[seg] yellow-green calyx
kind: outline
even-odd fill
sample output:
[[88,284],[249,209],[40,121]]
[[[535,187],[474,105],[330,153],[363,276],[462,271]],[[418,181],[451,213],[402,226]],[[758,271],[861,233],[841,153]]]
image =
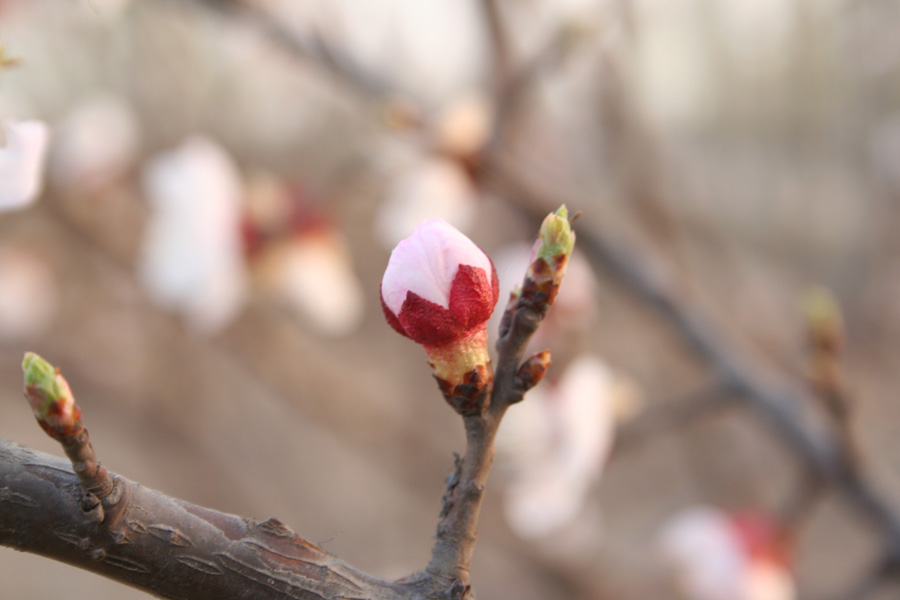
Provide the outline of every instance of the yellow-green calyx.
[[487,348],[487,336],[486,327],[482,327],[465,337],[444,345],[425,345],[424,347],[441,391],[446,401],[462,416],[483,415],[493,379],[493,373]]
[[443,345],[425,346],[426,353],[437,377],[456,385],[463,381],[465,374],[478,367],[488,365],[490,361],[487,346],[487,335],[486,328],[481,329],[462,339]]
[[69,385],[55,367],[35,353],[29,352],[25,354],[22,366],[24,373],[25,395],[29,402],[37,420],[43,424],[58,429],[66,429],[74,427],[80,418],[80,412],[75,404]]
[[564,204],[555,212],[548,215],[541,225],[537,249],[535,258],[542,258],[546,260],[554,260],[561,256],[569,256],[573,250],[575,239],[568,216],[567,208]]

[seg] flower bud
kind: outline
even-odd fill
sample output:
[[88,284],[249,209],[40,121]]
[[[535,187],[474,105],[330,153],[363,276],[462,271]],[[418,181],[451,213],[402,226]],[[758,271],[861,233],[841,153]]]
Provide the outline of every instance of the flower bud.
[[31,406],[35,417],[48,434],[55,437],[74,433],[80,427],[81,412],[76,404],[68,384],[56,368],[35,353],[27,352],[22,365],[24,373],[25,395]]
[[522,292],[523,300],[545,312],[554,301],[566,270],[567,263],[574,247],[575,235],[571,228],[566,207],[563,205],[554,213],[549,214],[542,223],[539,234],[532,251],[531,263],[526,274],[526,283]]
[[381,284],[381,302],[388,323],[399,333],[423,345],[445,398],[461,414],[480,413],[492,378],[487,349],[486,324],[498,299],[498,282],[495,269],[489,257],[464,235],[442,220],[435,219],[422,224],[393,250]]

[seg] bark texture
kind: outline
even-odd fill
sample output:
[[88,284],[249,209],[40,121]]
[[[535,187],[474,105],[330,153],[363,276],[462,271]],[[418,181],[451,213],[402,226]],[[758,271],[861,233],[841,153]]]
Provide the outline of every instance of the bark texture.
[[165,598],[184,600],[257,600],[276,599],[321,600],[330,599],[363,600],[410,599],[423,598],[416,585],[386,582],[361,572],[301,538],[276,519],[258,522],[202,507],[170,497],[113,474],[115,491],[91,510],[84,510],[83,492],[69,461],[0,440],[0,544],[19,550],[43,555],[96,573]]

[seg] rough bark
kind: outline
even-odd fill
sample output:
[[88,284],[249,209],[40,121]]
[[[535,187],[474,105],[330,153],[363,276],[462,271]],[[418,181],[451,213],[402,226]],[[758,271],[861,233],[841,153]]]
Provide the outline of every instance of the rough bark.
[[209,509],[170,497],[113,474],[116,491],[102,502],[102,509],[83,510],[83,491],[68,461],[0,440],[0,544],[19,550],[38,554],[88,570],[165,598],[184,600],[301,599],[393,600],[423,598],[414,585],[387,582],[361,572],[301,538],[276,519],[258,522]]

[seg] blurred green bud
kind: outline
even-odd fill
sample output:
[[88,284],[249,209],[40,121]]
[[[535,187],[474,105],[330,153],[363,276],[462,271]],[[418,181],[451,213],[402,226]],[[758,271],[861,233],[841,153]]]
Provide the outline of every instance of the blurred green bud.
[[22,366],[24,371],[25,397],[29,402],[36,418],[45,428],[61,434],[68,433],[78,425],[81,416],[80,411],[76,405],[68,383],[55,367],[35,353],[29,352],[25,354]]
[[567,208],[564,204],[554,213],[549,214],[542,223],[534,258],[542,258],[546,260],[556,260],[561,256],[568,257],[572,251],[576,240],[569,221]]

